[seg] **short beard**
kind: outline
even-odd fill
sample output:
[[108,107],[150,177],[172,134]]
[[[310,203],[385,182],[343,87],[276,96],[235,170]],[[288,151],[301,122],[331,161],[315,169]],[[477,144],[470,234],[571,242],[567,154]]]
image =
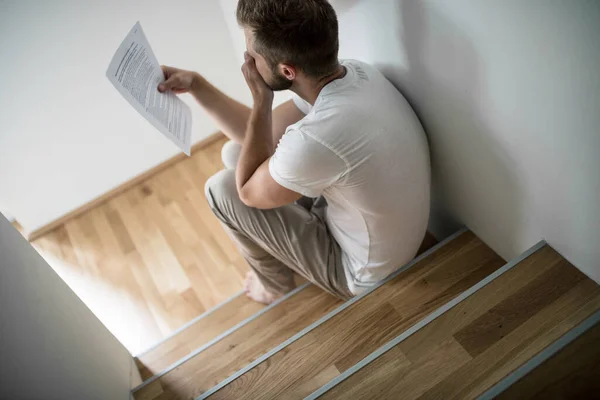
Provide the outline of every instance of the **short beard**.
[[271,67],[272,75],[267,83],[268,86],[274,91],[282,91],[290,89],[294,81],[288,79],[277,71],[277,66]]

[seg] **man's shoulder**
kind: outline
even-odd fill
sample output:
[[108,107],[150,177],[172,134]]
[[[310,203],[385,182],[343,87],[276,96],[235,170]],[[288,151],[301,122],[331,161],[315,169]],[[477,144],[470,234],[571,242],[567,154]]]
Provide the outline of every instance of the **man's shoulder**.
[[288,128],[281,139],[278,146],[292,151],[295,153],[309,152],[313,151],[317,148],[324,147],[329,148],[321,134],[318,124],[307,123],[307,121],[301,121],[289,127]]
[[362,74],[384,76],[379,69],[373,65],[365,61],[354,59],[344,59],[339,61],[343,64],[341,65],[352,66],[360,76]]
[[376,68],[367,62],[362,60],[354,59],[348,58],[350,59],[340,59],[340,63],[344,65],[345,64],[357,65],[362,67],[371,68]]

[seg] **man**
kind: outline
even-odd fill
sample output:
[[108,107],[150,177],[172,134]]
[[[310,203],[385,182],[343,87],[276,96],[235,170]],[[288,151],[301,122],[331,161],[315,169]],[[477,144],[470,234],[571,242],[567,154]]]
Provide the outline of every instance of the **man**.
[[[226,169],[209,179],[206,185],[207,200],[251,267],[246,283],[246,295],[259,302],[270,303],[294,288],[293,270],[333,295],[346,299],[362,292],[400,267],[414,257],[425,234],[428,220],[430,167],[426,137],[417,118],[403,96],[373,67],[355,60],[338,61],[338,27],[335,12],[327,0],[239,0],[236,17],[246,36],[247,50],[242,70],[255,102],[251,109],[224,95],[197,73],[163,66],[166,79],[159,87],[159,91],[190,92],[232,141],[224,146],[222,153]],[[272,110],[273,92],[290,89],[294,98]]]

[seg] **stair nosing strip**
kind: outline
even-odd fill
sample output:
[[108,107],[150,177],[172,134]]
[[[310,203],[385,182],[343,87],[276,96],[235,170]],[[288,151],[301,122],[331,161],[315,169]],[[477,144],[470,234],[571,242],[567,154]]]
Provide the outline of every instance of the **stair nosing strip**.
[[545,240],[541,240],[523,253],[510,261],[454,298],[435,310],[424,318],[410,327],[395,338],[391,340],[333,379],[309,395],[303,400],[312,400],[316,399],[385,353],[406,339],[426,326],[434,320],[448,311],[511,269],[522,261],[527,258],[547,244]]
[[600,322],[600,310],[597,310],[582,322],[567,332],[555,341],[533,357],[528,360],[522,365],[499,381],[492,387],[478,397],[478,400],[485,400],[492,399],[499,395],[507,389],[550,358],[563,349],[582,335]]
[[244,326],[258,318],[270,310],[274,308],[289,298],[311,285],[311,282],[307,282],[288,293],[254,314],[234,326],[221,334],[210,341],[199,347],[192,352],[173,363],[159,373],[154,375],[143,382],[132,390],[131,393],[134,393],[157,380],[179,366],[193,358],[205,350]]
[[143,351],[134,356],[134,358],[138,358],[143,356],[150,352],[174,337],[185,330],[201,320],[206,317],[207,317],[227,304],[231,302],[241,296],[245,292],[242,290],[214,307],[191,320],[162,339],[158,342],[152,345]]
[[468,231],[468,227],[463,227],[409,262],[393,273],[364,292],[348,300],[338,307],[285,341],[269,351],[208,390],[194,399],[201,400],[205,399],[272,356],[284,348],[291,344],[358,301],[404,272],[445,245]]

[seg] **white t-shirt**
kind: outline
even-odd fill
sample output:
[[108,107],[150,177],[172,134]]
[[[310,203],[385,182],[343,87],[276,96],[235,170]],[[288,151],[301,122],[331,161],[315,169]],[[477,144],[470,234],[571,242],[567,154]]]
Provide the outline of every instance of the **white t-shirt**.
[[377,69],[365,63],[354,60],[341,61],[347,72],[344,77],[331,82],[323,88],[313,106],[294,95],[294,102],[306,115],[302,120],[288,127],[269,163],[270,174],[280,185],[309,197],[324,196],[328,203],[325,219],[331,233],[342,249],[342,261],[350,291],[357,295],[399,268],[414,257],[425,233],[429,217],[430,167],[427,140],[420,122],[403,96]]

